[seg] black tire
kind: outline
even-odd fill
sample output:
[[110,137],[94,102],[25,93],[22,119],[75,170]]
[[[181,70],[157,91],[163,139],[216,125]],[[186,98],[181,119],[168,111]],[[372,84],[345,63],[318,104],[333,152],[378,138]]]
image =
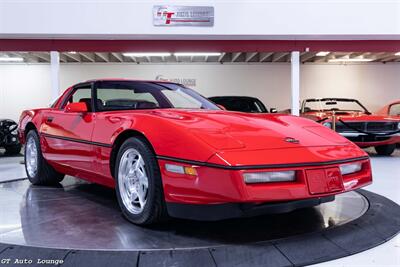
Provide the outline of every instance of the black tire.
[[396,148],[396,144],[389,144],[391,145],[387,145],[377,146],[375,147],[375,151],[376,151],[378,155],[390,156],[394,151]]
[[[114,171],[116,182],[116,193],[119,205],[124,216],[131,222],[140,225],[147,225],[157,223],[163,221],[168,217],[166,210],[163,189],[162,180],[157,160],[152,150],[145,139],[140,137],[133,137],[126,140],[121,146],[118,152]],[[119,176],[119,171],[121,159],[124,154],[124,152],[131,148],[132,148],[138,151],[142,157],[145,164],[144,168],[146,172],[148,180],[147,199],[142,211],[137,214],[130,212],[126,207],[122,199],[119,181],[121,179]]]
[[13,145],[5,146],[5,154],[10,155],[16,155],[20,153],[22,147],[21,144],[17,144]]
[[[56,171],[53,167],[48,164],[46,160],[43,156],[41,150],[39,137],[35,129],[28,132],[26,139],[25,151],[24,156],[25,168],[29,181],[34,185],[52,185],[57,184],[62,181],[65,175]],[[32,177],[29,173],[27,167],[27,145],[31,137],[36,145],[37,153],[37,170],[36,172]]]

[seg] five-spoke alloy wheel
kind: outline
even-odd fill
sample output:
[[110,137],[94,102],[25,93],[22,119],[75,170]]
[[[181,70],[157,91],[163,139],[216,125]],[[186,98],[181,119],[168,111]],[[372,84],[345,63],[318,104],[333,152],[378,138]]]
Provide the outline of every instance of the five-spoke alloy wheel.
[[114,174],[116,181],[116,190],[118,201],[124,216],[130,221],[137,224],[150,224],[158,222],[166,217],[166,213],[161,176],[157,160],[150,146],[144,138],[138,137],[130,137],[120,147],[117,155]]
[[62,181],[64,177],[64,174],[57,172],[46,160],[43,156],[41,150],[39,136],[35,130],[32,130],[27,133],[26,138],[26,142],[24,155],[25,167],[28,179],[31,183],[35,185],[47,185],[56,184]]

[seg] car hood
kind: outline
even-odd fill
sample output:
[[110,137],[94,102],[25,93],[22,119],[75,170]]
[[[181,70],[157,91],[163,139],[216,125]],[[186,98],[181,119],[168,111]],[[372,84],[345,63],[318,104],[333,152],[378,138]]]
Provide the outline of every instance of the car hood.
[[329,129],[309,120],[289,115],[275,114],[251,114],[238,112],[222,111],[198,110],[182,110],[171,109],[152,111],[153,115],[163,117],[184,128],[195,137],[199,139],[218,150],[258,150],[307,147],[334,146],[344,145],[349,143],[349,141]]

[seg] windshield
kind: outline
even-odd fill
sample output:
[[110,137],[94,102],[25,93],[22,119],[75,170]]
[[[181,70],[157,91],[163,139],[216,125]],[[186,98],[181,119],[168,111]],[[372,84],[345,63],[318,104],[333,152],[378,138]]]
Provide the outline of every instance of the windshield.
[[101,81],[96,84],[96,105],[98,110],[114,110],[137,109],[175,108],[188,109],[205,109],[218,110],[220,108],[193,90],[177,84],[169,83],[146,82],[126,81]]
[[367,109],[357,100],[353,99],[308,99],[303,102],[302,112],[323,112],[330,111],[359,112],[363,112],[368,113]]
[[263,103],[259,100],[255,98],[245,97],[231,97],[227,96],[229,97],[210,97],[210,98],[214,103],[219,104],[223,106],[228,110],[232,111],[236,111],[252,113],[266,113],[268,112],[265,107]]

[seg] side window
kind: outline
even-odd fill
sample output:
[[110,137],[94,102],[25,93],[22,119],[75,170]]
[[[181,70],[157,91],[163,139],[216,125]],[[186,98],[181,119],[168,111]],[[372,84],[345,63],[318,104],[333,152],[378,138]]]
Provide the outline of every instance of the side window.
[[394,104],[390,106],[389,115],[396,116],[400,116],[400,104]]
[[70,95],[68,99],[64,104],[62,108],[65,108],[66,105],[70,103],[81,102],[87,103],[86,104],[89,111],[91,110],[91,88],[89,87],[87,88],[81,88],[77,89]]
[[106,89],[102,88],[97,88],[97,108],[100,110],[107,110],[130,109],[137,109],[156,108],[160,106],[158,102],[151,92],[142,91],[129,88],[117,88],[119,89],[109,88]]

